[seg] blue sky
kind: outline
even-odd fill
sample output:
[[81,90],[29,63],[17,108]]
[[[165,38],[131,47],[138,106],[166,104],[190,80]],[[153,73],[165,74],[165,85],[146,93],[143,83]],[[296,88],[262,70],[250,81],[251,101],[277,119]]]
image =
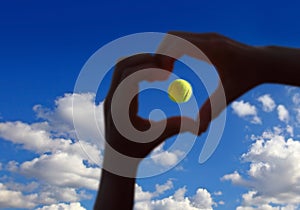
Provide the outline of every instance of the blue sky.
[[[199,32],[217,32],[246,43],[254,45],[280,45],[300,48],[299,5],[298,1],[253,1],[249,2],[233,1],[192,1],[188,2],[160,1],[143,2],[139,1],[112,1],[108,2],[86,1],[15,1],[0,2],[0,68],[2,74],[0,78],[0,209],[59,209],[92,209],[100,173],[100,169],[92,165],[78,143],[71,143],[76,138],[70,112],[72,97],[80,102],[82,111],[91,110],[101,110],[100,99],[95,104],[95,94],[85,93],[72,95],[76,80],[84,64],[97,50],[115,39],[135,33],[146,32],[166,32],[172,30]],[[265,209],[287,210],[300,208],[300,194],[299,190],[300,170],[298,165],[300,158],[299,128],[300,122],[300,92],[298,88],[279,85],[265,84],[254,89],[235,101],[228,107],[226,125],[220,143],[212,156],[203,164],[199,164],[198,159],[207,133],[197,139],[192,149],[180,163],[167,172],[153,177],[138,179],[136,189],[136,210],[147,209],[236,209],[240,210]],[[93,139],[96,135],[93,127],[87,127],[89,112],[81,118],[82,122],[79,127],[83,134],[83,138],[81,142],[91,155],[101,161],[101,145],[94,145],[86,139]],[[182,157],[181,151],[166,151],[175,139],[171,139],[154,152],[164,154],[158,159],[150,158],[160,168],[169,167]],[[182,73],[185,68],[178,63],[174,72],[183,77],[187,77],[193,85],[199,102],[206,98],[201,85],[195,87],[193,76]],[[160,101],[161,106],[176,106],[166,98]],[[150,101],[145,92],[142,96],[146,105]],[[191,139],[193,135],[185,134],[181,138]]]

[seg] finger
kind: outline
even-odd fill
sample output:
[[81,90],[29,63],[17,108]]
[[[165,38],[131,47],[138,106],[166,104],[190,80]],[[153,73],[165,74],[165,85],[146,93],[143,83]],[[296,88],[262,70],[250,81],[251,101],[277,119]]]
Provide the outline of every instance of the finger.
[[155,62],[156,62],[154,58],[149,54],[141,54],[129,57],[128,57],[120,61],[116,66],[112,77],[112,81],[106,99],[107,104],[110,104],[111,100],[112,97],[116,89],[122,80],[128,76],[129,75],[143,68],[145,64],[148,64],[148,68],[149,67],[151,63],[154,67],[156,65]]
[[219,116],[220,113],[225,109],[227,105],[226,98],[223,87],[221,83],[220,82],[217,88],[213,94],[205,101],[200,110],[199,113],[197,120],[198,121],[200,126],[198,131],[199,131],[198,135],[206,131],[208,127],[212,120]]
[[158,65],[161,69],[164,69],[168,71],[169,72],[171,72],[173,70],[174,64],[176,60],[176,58],[168,56],[169,55],[161,54],[155,54],[154,56],[157,61],[156,61]]
[[175,135],[185,132],[190,132],[196,135],[198,134],[198,130],[199,126],[196,121],[190,118],[181,116],[182,117],[178,116],[174,117],[171,117],[161,121],[153,123],[152,121],[152,126],[156,127],[160,127],[164,125],[165,125],[165,128],[161,135],[153,142],[154,146],[156,146],[160,144],[166,140],[167,139]]
[[[120,59],[120,64],[117,66],[120,68],[124,68],[124,67],[128,68],[122,75],[122,79],[123,79],[139,70],[144,70],[148,69],[150,71],[145,72],[145,74],[141,76],[142,80],[145,80],[150,82],[157,81],[162,81],[167,79],[172,68],[171,68],[167,70],[166,68],[162,68],[163,66],[161,63],[162,57],[166,57],[166,59],[173,59],[169,57],[162,55],[155,55],[153,56],[149,54],[145,54],[146,56],[150,56],[150,61],[141,61],[138,63],[135,62],[136,58],[131,58],[129,57]],[[124,62],[121,61],[125,59],[129,60],[125,62],[124,66]],[[140,55],[135,55],[138,56]]]
[[[142,81],[146,80],[150,80],[152,81],[157,80],[162,77],[165,73],[165,71],[155,68],[153,68],[157,66],[156,64],[151,62],[152,63],[144,63],[140,65],[126,69],[126,73],[125,71],[121,78],[121,83],[125,83],[124,87],[125,87],[122,91],[123,93],[124,101],[130,100],[129,113],[130,119],[134,119],[136,118],[138,113],[139,83]],[[160,75],[156,77],[155,76],[155,75]]]
[[139,83],[147,78],[152,75],[154,71],[158,71],[157,64],[155,61],[154,57],[148,54],[146,55],[137,55],[133,57],[125,59],[118,64],[114,73],[112,86],[110,91],[106,100],[107,101],[106,108],[112,110],[119,114],[114,114],[118,119],[129,126],[131,123],[136,129],[141,130],[148,130],[144,127],[150,123],[143,120],[137,116],[138,112],[138,103]]
[[187,55],[206,62],[211,63],[207,57],[201,50],[207,51],[209,45],[208,41],[212,39],[216,35],[210,34],[200,34],[181,32],[169,32],[164,38],[162,42],[157,49],[156,53],[162,55],[166,55],[166,57],[160,57],[160,62],[163,68],[168,70],[172,69],[175,61],[184,55]]

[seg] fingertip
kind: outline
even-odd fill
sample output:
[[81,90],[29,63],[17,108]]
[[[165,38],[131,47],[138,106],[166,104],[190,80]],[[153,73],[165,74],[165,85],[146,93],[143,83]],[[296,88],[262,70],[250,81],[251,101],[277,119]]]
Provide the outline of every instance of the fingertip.
[[200,110],[198,117],[199,129],[199,133],[204,133],[207,129],[212,119],[211,104],[210,99],[207,99]]
[[172,70],[174,66],[174,62],[175,64],[176,59],[169,56],[160,54],[156,54],[155,57],[156,60],[159,67],[160,68],[164,69],[168,71],[172,71]]

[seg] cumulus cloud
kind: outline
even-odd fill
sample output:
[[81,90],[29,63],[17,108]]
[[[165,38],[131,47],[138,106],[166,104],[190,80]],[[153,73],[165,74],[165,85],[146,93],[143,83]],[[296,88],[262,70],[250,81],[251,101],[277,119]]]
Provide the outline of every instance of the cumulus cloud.
[[300,122],[300,108],[295,108],[296,116],[296,120],[299,124]]
[[252,189],[243,195],[243,206],[239,207],[240,210],[251,209],[274,209],[284,209],[277,206],[288,206],[285,208],[289,208],[292,206],[298,206],[300,203],[300,169],[299,165],[300,155],[300,142],[291,138],[287,139],[282,135],[269,131],[268,132],[264,132],[262,136],[256,138],[255,142],[251,146],[248,152],[243,154],[242,157],[243,161],[250,163],[250,167],[247,172],[247,174],[242,174],[236,171],[234,173],[223,176],[222,180],[230,180],[233,184],[243,186]]
[[169,180],[164,184],[162,185],[156,184],[155,187],[157,195],[163,194],[164,192],[173,188],[173,182],[170,180]]
[[[37,154],[34,159],[22,162],[18,162],[14,160],[9,161],[4,167],[6,171],[23,175],[30,179],[34,178],[35,182],[24,184],[17,183],[10,181],[2,185],[1,196],[1,202],[2,206],[8,205],[14,197],[17,202],[10,205],[20,206],[27,208],[32,208],[40,204],[51,205],[55,205],[60,202],[77,202],[83,199],[91,199],[91,196],[85,193],[82,189],[96,190],[99,182],[100,172],[100,168],[94,165],[102,163],[102,147],[101,138],[97,138],[97,141],[92,141],[93,138],[99,137],[99,130],[104,129],[104,126],[92,126],[91,116],[99,121],[97,123],[103,125],[103,104],[95,105],[93,94],[67,94],[55,100],[55,108],[51,110],[38,105],[34,107],[38,117],[44,121],[31,124],[19,121],[11,122],[0,122],[0,138],[15,144],[21,145],[22,148]],[[75,107],[77,119],[82,118],[76,128],[80,133],[81,140],[76,134],[73,123],[72,116],[74,116],[74,107]],[[43,182],[43,188],[38,184]],[[35,192],[30,194],[25,192]]]
[[35,202],[38,196],[38,194],[36,194],[24,195],[21,191],[13,190],[8,189],[3,183],[0,183],[0,208],[32,208],[36,206],[36,204]]
[[[289,110],[289,115],[290,121],[288,122],[296,122],[295,126],[299,127],[300,125],[300,95],[299,88],[293,87],[294,88],[289,87],[287,93],[288,91],[288,94],[291,98],[293,103],[290,105],[293,105],[293,108]],[[296,121],[293,121],[294,120]]]
[[95,101],[95,94],[89,93],[85,93],[79,94],[76,93],[72,94],[66,94],[62,97],[59,97],[55,102],[55,108],[51,110],[40,105],[35,105],[33,109],[37,114],[38,117],[47,121],[51,127],[51,132],[59,136],[65,136],[73,138],[78,138],[85,141],[90,142],[96,145],[101,149],[103,149],[104,137],[104,121],[103,106],[103,102],[96,104]]
[[165,183],[160,185],[158,184],[155,185],[155,190],[154,192],[144,191],[141,186],[140,186],[137,184],[135,184],[135,201],[139,202],[140,201],[147,201],[155,197],[157,197],[169,190],[173,188],[173,184],[172,180],[169,180]]
[[75,202],[79,201],[83,199],[92,199],[91,195],[86,193],[84,190],[79,190],[75,188],[59,187],[53,185],[45,184],[41,184],[36,182],[32,182],[27,184],[18,183],[10,181],[6,183],[0,183],[0,208],[27,208],[32,209],[37,206],[44,205],[49,205],[56,204],[62,202]]
[[278,115],[278,119],[283,122],[287,123],[289,120],[289,113],[287,109],[286,109],[284,105],[278,105],[277,109]]
[[72,187],[78,188],[82,187],[95,190],[97,189],[98,182],[100,175],[100,169],[96,168],[88,167],[84,165],[81,158],[75,155],[64,153],[55,153],[57,154],[47,155],[45,154],[41,156],[30,161],[26,161],[20,165],[18,171],[20,173],[29,177],[35,177],[48,183],[63,187]]
[[262,123],[260,118],[259,118],[257,114],[257,110],[255,106],[250,104],[249,102],[245,102],[242,100],[240,101],[234,101],[231,106],[233,110],[233,113],[237,114],[240,117],[245,118],[249,118],[251,123],[256,124],[260,124]]
[[53,204],[61,202],[74,202],[86,199],[91,199],[91,195],[86,193],[84,190],[79,190],[75,188],[64,187],[60,187],[47,185],[40,190],[39,195],[38,203],[47,204]]
[[286,130],[292,138],[293,136],[294,138],[294,129],[291,125],[287,125]]
[[242,100],[240,101],[234,101],[232,104],[232,108],[235,114],[236,114],[240,117],[244,117],[250,115],[256,115],[257,113],[255,106],[251,105],[249,102],[245,102]]
[[266,95],[263,95],[257,98],[258,101],[262,103],[263,107],[262,106],[263,110],[263,111],[268,112],[270,112],[274,110],[276,106],[275,102],[274,101],[269,94],[264,94]]
[[300,123],[300,93],[295,93],[292,98],[293,103],[295,107],[294,108],[295,114],[295,118],[298,123],[298,127]]
[[205,189],[199,188],[201,189],[197,189],[196,194],[191,198],[193,206],[194,206],[199,209],[212,209],[212,207],[214,204],[213,200],[210,193]]
[[73,203],[68,204],[64,203],[54,204],[48,206],[44,206],[40,208],[35,209],[37,210],[56,210],[60,209],[67,210],[86,210],[86,208],[82,207],[80,203],[79,202],[75,202]]
[[12,122],[0,123],[0,134],[1,138],[5,139],[12,142],[13,143],[17,144],[21,144],[25,147],[24,148],[38,153],[42,153],[55,150],[58,148],[62,148],[71,143],[71,140],[59,139],[60,138],[55,139],[51,139],[48,133],[44,130],[40,129],[36,129],[32,126],[28,125],[28,124],[17,121],[18,122]]
[[[158,187],[156,185],[156,192],[151,192],[143,191],[142,187],[136,185],[136,197],[135,210],[170,210],[168,209],[177,210],[211,210],[217,204],[213,200],[210,193],[205,189],[201,188],[197,189],[196,193],[192,196],[189,197],[185,196],[187,190],[185,186],[176,190],[172,196],[160,199],[155,198],[166,190],[173,188],[173,183],[169,180],[168,182]],[[163,191],[160,190],[163,189]]]
[[27,192],[32,192],[39,187],[39,184],[38,183],[33,181],[34,182],[30,182],[26,184],[23,184],[10,181],[10,182],[5,183],[6,188],[10,189],[10,190],[26,192],[29,193]]
[[215,194],[213,195],[219,196],[223,194],[222,191],[218,191],[213,193]]
[[[13,174],[22,175],[30,181],[22,184],[11,181],[2,184],[2,188],[0,193],[1,205],[6,207],[11,201],[11,195],[17,202],[10,205],[20,206],[31,208],[44,205],[41,209],[70,208],[74,207],[83,199],[91,199],[90,195],[85,193],[84,189],[91,190],[97,190],[101,170],[98,166],[102,164],[104,124],[103,107],[103,103],[95,104],[95,94],[84,93],[80,94],[66,94],[55,101],[55,107],[51,109],[38,105],[33,108],[38,118],[38,122],[32,123],[28,123],[20,121],[10,122],[0,122],[0,138],[15,144],[20,145],[19,149],[24,149],[36,154],[34,158],[21,162],[12,159],[4,165],[0,163],[0,169],[11,172]],[[162,144],[151,156],[152,163],[163,167],[175,165],[184,153],[179,150],[169,151],[165,151]],[[138,193],[137,200],[147,200],[162,194],[173,187],[173,183],[169,181],[163,185],[156,185],[156,192],[149,193],[136,189]],[[75,120],[75,127],[72,121]]]
[[292,100],[295,105],[299,105],[300,103],[300,93],[296,93],[292,96]]
[[[100,163],[102,159],[101,154],[97,146],[88,142],[83,141],[79,141],[75,142],[71,139],[67,138],[56,138],[51,135],[51,131],[47,131],[41,128],[41,124],[43,125],[47,124],[46,122],[42,123],[29,124],[18,121],[16,122],[8,122],[0,123],[0,137],[15,144],[20,144],[25,149],[41,154],[49,152],[54,153],[63,151],[64,152],[70,153],[78,155],[82,158],[91,161],[88,157],[93,157],[96,162]],[[84,150],[88,151],[88,155]]]
[[235,209],[238,210],[296,210],[296,207],[292,205],[280,206],[281,207],[277,206],[275,207],[271,205],[267,204],[265,204],[258,206],[254,207],[250,207],[240,206]]
[[234,173],[224,175],[224,176],[220,179],[224,181],[225,179],[225,181],[230,180],[233,184],[238,185],[244,185],[246,184],[245,180],[243,180],[242,176],[236,171],[234,171]]
[[163,143],[153,150],[150,157],[153,161],[155,163],[158,165],[165,166],[172,166],[179,162],[178,161],[184,154],[184,152],[180,150],[168,151],[166,151],[162,148],[164,147],[164,143]]

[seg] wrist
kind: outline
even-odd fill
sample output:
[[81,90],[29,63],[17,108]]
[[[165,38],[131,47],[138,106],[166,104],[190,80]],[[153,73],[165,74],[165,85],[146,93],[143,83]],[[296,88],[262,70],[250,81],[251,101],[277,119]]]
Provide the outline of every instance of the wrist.
[[118,209],[131,210],[134,204],[134,200],[135,178],[126,177],[115,174],[103,168],[102,171],[99,190],[94,207],[94,210],[111,209]]
[[[291,48],[275,46],[266,46],[264,47],[259,47],[259,52],[257,56],[260,61],[262,75],[264,79],[264,82],[275,83],[299,86],[299,75],[300,63],[299,56],[300,58],[300,53],[299,49],[295,49]],[[257,75],[260,75],[259,71]]]
[[270,46],[265,46],[263,47],[257,47],[258,51],[257,53],[257,57],[259,62],[259,65],[257,69],[259,69],[259,72],[257,72],[257,75],[260,75],[263,79],[265,83],[276,83],[276,78],[278,78],[278,69],[280,64],[277,62],[279,62],[279,58],[275,51],[277,51],[276,47]]
[[122,177],[135,178],[137,173],[139,163],[143,159],[130,157],[120,153],[112,148],[108,143],[106,143],[105,148],[103,163],[102,168],[106,171],[119,176]]

